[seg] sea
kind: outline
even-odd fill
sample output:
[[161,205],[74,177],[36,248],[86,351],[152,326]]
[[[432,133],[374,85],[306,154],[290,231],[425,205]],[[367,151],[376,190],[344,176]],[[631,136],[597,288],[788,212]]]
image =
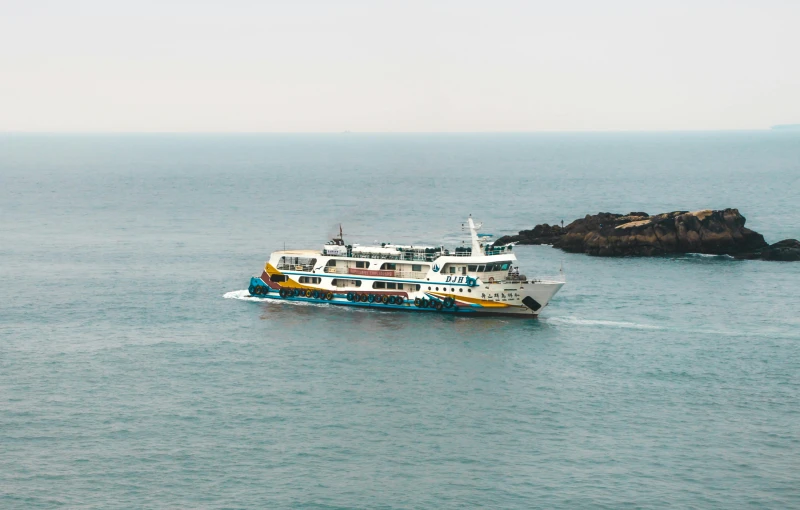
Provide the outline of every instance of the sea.
[[596,258],[541,246],[515,248],[521,272],[531,277],[564,273],[567,283],[536,320],[390,312],[249,298],[245,289],[274,249],[320,247],[342,227],[347,243],[461,244],[468,234],[461,229],[470,214],[495,236],[602,212],[658,212],[734,207],[770,242],[800,237],[800,132],[737,131],[731,132],[467,134],[0,134],[0,509],[225,508],[522,508],[800,508],[800,263],[753,261],[693,254],[651,258]]

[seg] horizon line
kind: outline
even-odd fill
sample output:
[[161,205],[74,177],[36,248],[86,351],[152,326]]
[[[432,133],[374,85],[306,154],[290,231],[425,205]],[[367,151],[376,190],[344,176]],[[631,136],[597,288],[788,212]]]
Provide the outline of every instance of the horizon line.
[[79,135],[83,134],[102,135],[126,134],[135,135],[277,135],[345,135],[349,134],[360,135],[377,135],[440,134],[444,135],[451,134],[572,134],[659,133],[748,132],[757,131],[761,132],[784,131],[776,128],[793,125],[779,124],[764,128],[731,128],[709,129],[661,129],[619,130],[538,130],[524,131],[520,130],[472,131],[353,131],[349,130],[337,131],[172,131],[168,130],[160,131],[113,130],[107,131],[83,130],[68,131],[8,130],[0,130],[0,135],[16,134],[69,135]]

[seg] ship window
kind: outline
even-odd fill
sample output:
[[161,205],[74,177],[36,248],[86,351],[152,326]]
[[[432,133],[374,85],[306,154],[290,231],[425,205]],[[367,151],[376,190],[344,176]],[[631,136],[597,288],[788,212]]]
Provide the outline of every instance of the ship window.
[[438,291],[439,289],[439,287],[435,287],[437,288],[434,290]]
[[479,265],[481,266],[478,266],[477,272],[483,272],[487,269],[484,268],[487,266],[483,265]]
[[396,263],[384,263],[383,265],[382,263],[381,269],[388,270],[396,270]]
[[386,288],[386,283],[384,282],[374,282],[373,284],[373,288],[376,289],[381,289]]
[[338,287],[360,287],[362,282],[359,280],[354,280],[332,279],[332,285]]
[[456,273],[456,267],[454,266],[449,266],[449,273],[454,274]]
[[387,282],[386,284],[386,288],[389,289],[396,289],[396,285],[398,284],[391,282]]
[[366,267],[367,262],[363,261],[356,261],[356,268],[366,268],[367,266]]
[[423,271],[422,270],[422,266],[417,264],[412,264],[412,271],[417,272]]
[[428,290],[431,290],[431,288],[432,287],[428,286]]
[[414,287],[416,287],[416,291],[419,291],[421,288],[422,287],[418,284]]
[[285,282],[288,278],[284,275],[274,274],[276,275],[271,275],[270,279],[274,282],[279,283]]
[[461,288],[460,287],[459,292],[463,292],[463,289]]
[[326,266],[331,267],[336,265],[336,259],[331,259],[327,262]]
[[474,272],[477,271],[477,265],[468,265],[468,271]]
[[471,294],[472,290],[473,289],[468,289],[468,293],[469,291]]
[[300,283],[313,284],[318,284],[322,281],[320,277],[300,277],[299,281]]

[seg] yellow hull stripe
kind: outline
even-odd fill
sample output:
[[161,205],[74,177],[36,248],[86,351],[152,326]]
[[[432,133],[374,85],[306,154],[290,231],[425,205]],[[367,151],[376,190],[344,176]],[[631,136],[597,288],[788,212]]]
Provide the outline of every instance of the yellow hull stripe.
[[514,306],[505,303],[477,298],[473,298],[461,296],[457,296],[453,294],[434,292],[429,291],[426,293],[432,294],[443,299],[447,297],[451,297],[457,301],[465,302],[471,304],[477,304],[487,308],[504,308]]

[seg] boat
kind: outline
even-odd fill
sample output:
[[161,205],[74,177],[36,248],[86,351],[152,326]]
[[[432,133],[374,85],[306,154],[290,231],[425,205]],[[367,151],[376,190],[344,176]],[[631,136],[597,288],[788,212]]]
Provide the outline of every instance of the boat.
[[251,278],[248,290],[251,296],[284,300],[394,310],[465,315],[501,315],[536,318],[565,283],[563,268],[556,277],[530,279],[519,272],[513,244],[495,245],[490,234],[478,234],[482,224],[476,225],[471,216],[463,227],[469,230],[470,242],[452,250],[439,246],[396,245],[388,243],[372,246],[345,243],[341,227],[338,235],[318,250],[282,250],[273,252],[260,275]]

